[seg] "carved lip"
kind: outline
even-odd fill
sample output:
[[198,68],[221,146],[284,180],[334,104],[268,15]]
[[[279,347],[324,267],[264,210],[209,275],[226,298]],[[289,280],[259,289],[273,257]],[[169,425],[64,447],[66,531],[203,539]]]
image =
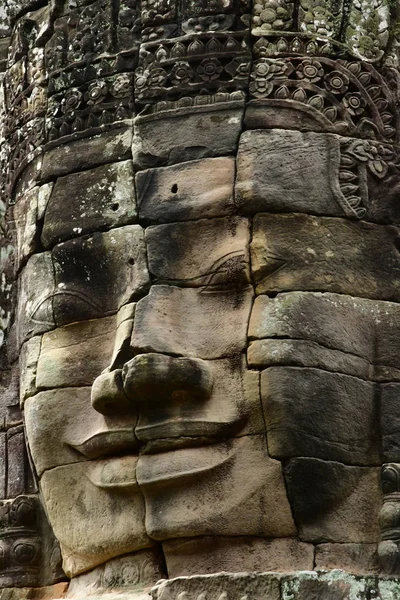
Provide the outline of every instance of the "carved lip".
[[144,454],[139,457],[136,471],[139,485],[151,487],[155,486],[179,479],[187,479],[193,477],[201,477],[203,474],[208,476],[209,472],[222,467],[229,468],[229,464],[235,459],[235,451],[229,442],[224,442],[202,447],[183,448],[156,454]]
[[113,457],[89,462],[86,475],[93,484],[97,487],[105,489],[122,488],[134,491],[137,487],[136,471],[138,456],[121,456],[119,457]]
[[138,442],[134,434],[134,427],[126,428],[97,432],[79,444],[68,444],[88,459],[95,459],[114,455],[127,454],[137,454],[139,446]]
[[204,447],[221,443],[221,439],[231,438],[242,423],[238,421],[233,423],[198,420],[177,421],[173,420],[141,426],[102,431],[95,433],[81,443],[69,443],[68,445],[88,459],[93,460],[124,455],[138,456],[139,450],[144,454],[162,454],[195,447]]
[[221,439],[221,437],[231,437],[243,426],[242,419],[238,419],[234,421],[208,421],[205,419],[173,419],[161,421],[157,423],[141,424],[139,418],[139,423],[135,429],[135,434],[141,442],[155,441],[163,438],[187,437],[210,438]]

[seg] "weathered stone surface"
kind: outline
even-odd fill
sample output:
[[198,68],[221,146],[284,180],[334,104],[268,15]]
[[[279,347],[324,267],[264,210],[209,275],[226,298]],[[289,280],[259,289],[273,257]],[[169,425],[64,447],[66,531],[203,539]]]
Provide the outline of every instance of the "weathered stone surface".
[[[275,299],[264,295],[256,298],[252,312],[249,327],[249,338],[266,338],[262,343],[250,344],[249,353],[253,361],[278,360],[280,355],[288,356],[288,360],[299,361],[306,366],[311,362],[317,360],[322,362],[327,353],[331,353],[331,369],[336,363],[339,369],[357,376],[366,377],[358,373],[361,366],[366,369],[365,360],[370,363],[370,376],[382,381],[390,381],[390,377],[397,379],[396,373],[399,366],[399,355],[396,348],[400,324],[400,309],[397,303],[356,298],[350,296],[326,293],[291,292],[280,294]],[[297,351],[291,349],[292,342],[295,348],[305,340],[319,344],[318,348],[312,345],[307,356],[300,358]],[[287,342],[290,346],[281,348],[271,357],[275,342],[267,338],[294,338]]]
[[239,92],[239,99],[226,103],[188,108],[179,108],[154,116],[139,115],[134,120],[134,133],[132,151],[135,168],[139,170],[153,167],[209,157],[229,155],[235,155],[241,129],[244,101],[243,97]]
[[37,588],[5,588],[0,591],[0,600],[52,600],[64,598],[68,587],[68,582],[62,582],[57,584],[49,586]]
[[[39,390],[49,388],[90,386],[103,369],[107,367],[112,356],[116,326],[116,316],[76,323],[72,323],[48,333],[43,336],[37,368],[36,386]],[[71,361],[71,353],[73,353],[74,361]]]
[[122,129],[106,132],[86,139],[73,141],[50,150],[45,153],[42,162],[40,175],[43,181],[62,176],[78,170],[89,169],[98,165],[129,159],[131,154],[132,132],[130,128],[120,128]]
[[[7,494],[7,467],[6,462],[4,459],[0,464],[0,493],[2,498],[5,498]],[[6,433],[2,432],[0,435],[0,450],[1,456],[5,457],[7,451],[6,446],[7,442],[6,437]]]
[[317,569],[343,569],[351,573],[360,574],[379,574],[381,570],[378,557],[376,544],[336,544],[326,543],[316,545],[316,550],[315,565]]
[[22,272],[19,282],[19,288],[17,314],[17,330],[16,335],[18,348],[23,341],[35,335],[46,331],[55,327],[52,306],[52,300],[55,289],[55,283],[52,259],[50,252],[45,252],[31,257]]
[[398,223],[400,215],[396,200],[400,185],[400,177],[395,166],[392,147],[328,134],[269,128],[265,130],[246,131],[242,134],[239,146],[237,170],[236,202],[241,211],[248,214],[259,212],[300,212],[329,216],[341,216],[390,223]]
[[223,595],[236,600],[240,600],[245,595],[251,600],[255,600],[258,598],[265,598],[265,600],[280,600],[280,580],[279,576],[267,573],[263,574],[256,574],[240,573],[234,574],[220,573],[213,575],[200,575],[185,577],[181,577],[169,580],[159,582],[151,591],[153,600],[173,600],[183,593],[190,600],[195,600],[204,594],[206,594],[213,599],[219,598]]
[[369,581],[362,579],[358,579],[341,571],[333,571],[326,573],[322,573],[308,572],[296,574],[283,578],[281,584],[281,599],[286,600],[294,597],[298,600],[307,600],[313,598],[327,600],[346,600],[371,593],[371,588],[376,594],[376,587],[373,582],[371,586]]
[[301,290],[336,292],[358,296],[396,301],[400,299],[400,256],[396,246],[398,231],[395,227],[387,227],[365,223],[297,214],[293,215],[276,215],[258,214],[254,220],[254,232],[252,246],[252,263],[257,293],[282,291],[294,289]]
[[205,574],[215,573],[219,571],[233,572],[254,571],[274,571],[307,570],[312,569],[314,553],[314,547],[310,544],[306,544],[292,538],[283,538],[269,539],[246,537],[225,537],[210,536],[197,538],[167,541],[162,545],[167,567],[169,578],[195,575],[200,573]]
[[308,571],[284,575],[272,573],[222,573],[211,575],[184,576],[158,582],[156,586],[150,591],[154,600],[174,600],[179,596],[184,595],[190,600],[194,600],[206,593],[213,600],[218,599],[223,593],[235,600],[241,598],[245,595],[251,600],[262,598],[266,600],[289,600],[293,597],[297,600],[351,600],[355,598],[379,597],[383,600],[396,600],[400,590],[398,581],[394,578],[383,577],[378,579],[374,576],[362,576],[352,575],[340,570],[314,572]]
[[123,161],[58,178],[46,210],[41,238],[42,244],[46,248],[66,239],[93,232],[97,229],[116,227],[134,222],[136,218],[136,207],[134,193],[134,181],[132,161]]
[[201,219],[196,221],[153,226],[146,229],[146,239],[148,254],[149,271],[159,281],[171,281],[179,285],[194,287],[202,286],[205,292],[240,289],[247,286],[249,282],[249,258],[248,249],[250,237],[248,220],[234,217],[228,217],[220,219]]
[[133,321],[136,307],[136,303],[128,303],[130,304],[123,305],[118,312],[117,317],[116,329],[114,341],[114,346],[110,364],[110,369],[121,368],[129,356],[130,358],[130,343],[133,327]]
[[83,388],[68,388],[41,392],[26,401],[25,410],[25,422],[29,440],[30,448],[37,472],[40,476],[46,470],[63,465],[86,461],[109,453],[132,449],[137,446],[133,431],[137,418],[133,409],[131,416],[115,414],[111,417],[106,417],[93,409],[90,401],[91,391],[89,387]]
[[139,217],[151,223],[159,223],[225,216],[233,211],[233,190],[235,170],[235,160],[230,157],[222,157],[185,162],[175,166],[144,170],[136,175],[136,186]]
[[55,246],[52,252],[57,290],[53,303],[54,314],[57,325],[63,325],[69,322],[101,317],[116,311],[123,305],[131,301],[134,297],[143,293],[148,286],[149,282],[146,261],[143,231],[139,225],[129,225],[103,233],[97,233],[65,242]]
[[240,211],[246,214],[261,212],[303,212],[322,215],[341,216],[345,214],[341,205],[342,197],[339,185],[339,174],[340,154],[339,143],[335,136],[315,133],[304,133],[300,131],[270,130],[254,130],[244,132],[240,139],[237,163],[237,174],[235,198]]
[[364,359],[344,352],[327,348],[315,342],[302,340],[261,339],[254,341],[249,345],[247,355],[249,365],[253,367],[284,366],[313,367],[329,371],[347,374],[366,379],[372,374],[372,367],[370,363]]
[[273,457],[282,459],[297,456],[309,456],[358,465],[380,465],[379,438],[379,408],[376,401],[376,389],[373,383],[338,373],[332,373],[318,369],[287,367],[270,367],[261,373],[261,394],[266,422],[269,454]]
[[379,541],[378,515],[381,499],[379,480],[379,468],[348,466],[340,463],[311,458],[296,458],[290,460],[285,470],[285,476],[289,497],[296,522],[299,528],[300,540],[317,543],[327,542],[346,543],[375,543]]
[[35,394],[36,392],[36,382],[37,364],[39,357],[41,345],[41,336],[35,336],[29,340],[21,347],[20,358],[20,403],[22,407],[26,398]]
[[112,559],[88,572],[73,578],[69,586],[68,591],[67,598],[73,598],[80,599],[90,597],[97,593],[102,596],[108,592],[115,594],[121,589],[131,588],[133,594],[135,588],[139,600],[139,590],[153,584],[161,578],[166,576],[163,566],[163,561],[157,549],[146,549],[132,554]]
[[400,417],[399,413],[400,395],[400,383],[386,383],[380,385],[380,422],[382,437],[382,450],[384,462],[400,462]]
[[[232,440],[203,447],[183,449],[157,455],[141,455],[138,462],[137,473],[138,482],[145,499],[146,509],[146,530],[153,539],[160,541],[175,538],[208,535],[244,535],[270,537],[285,537],[295,535],[295,529],[286,495],[280,462],[268,458],[264,436],[245,436]],[[219,510],[214,510],[217,502]]]
[[7,431],[7,455],[8,459],[7,470],[7,498],[13,498],[24,493],[25,489],[26,465],[26,450],[23,430],[22,426],[18,426]]
[[202,289],[184,288],[162,285],[153,285],[148,295],[137,303],[132,342],[135,353],[148,352],[160,352],[209,359],[231,356],[241,352],[246,346],[247,321],[251,310],[252,292],[251,287],[238,292],[222,291],[218,294],[206,294]]
[[[132,552],[150,546],[151,542],[146,534],[144,524],[144,503],[136,483],[136,457],[126,456],[66,465],[45,471],[41,479],[41,489],[46,505],[49,518],[55,534],[60,543],[63,559],[63,568],[66,574],[71,577],[91,569],[111,558]],[[113,514],[113,519],[108,518]]]
[[52,190],[53,184],[46,184],[42,186],[36,186],[29,191],[16,202],[13,213],[17,237],[16,260],[16,268],[18,269],[32,253],[39,250],[38,239],[38,220],[42,218],[43,207],[46,206]]

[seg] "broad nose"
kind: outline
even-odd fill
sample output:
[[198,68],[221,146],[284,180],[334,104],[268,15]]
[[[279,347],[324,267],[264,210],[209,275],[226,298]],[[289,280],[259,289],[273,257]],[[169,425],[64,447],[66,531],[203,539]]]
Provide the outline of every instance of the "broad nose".
[[171,402],[175,404],[187,401],[194,402],[206,401],[211,395],[213,384],[213,377],[206,362],[202,360],[183,357],[178,358],[156,353],[139,354],[125,364],[122,370],[122,378],[124,394],[140,407],[156,408],[157,405],[165,407],[166,403]]
[[113,416],[123,413],[132,413],[137,411],[140,406],[143,410],[167,411],[169,406],[187,402],[191,404],[206,401],[211,395],[213,384],[213,378],[207,363],[201,359],[183,358],[176,358],[166,355],[154,353],[139,354],[125,364],[123,369],[117,369],[103,373],[97,377],[92,386],[91,399],[93,408],[106,416]]
[[91,402],[94,409],[98,412],[106,416],[113,416],[127,413],[131,414],[136,410],[124,392],[122,378],[122,369],[117,369],[112,371],[106,371],[96,378],[92,386],[91,393]]

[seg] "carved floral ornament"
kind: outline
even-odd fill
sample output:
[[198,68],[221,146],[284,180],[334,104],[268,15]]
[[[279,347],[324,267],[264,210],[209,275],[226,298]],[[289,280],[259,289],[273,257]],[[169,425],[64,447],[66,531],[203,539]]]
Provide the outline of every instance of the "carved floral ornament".
[[317,59],[294,57],[278,59],[261,58],[255,61],[251,72],[249,89],[252,96],[257,99],[269,99],[305,105],[311,112],[317,112],[333,125],[335,131],[344,134],[356,131],[364,131],[367,137],[377,137],[389,141],[396,140],[396,112],[393,93],[378,72],[358,62],[336,61],[321,56]]
[[[258,36],[267,36],[279,34],[279,32],[297,32],[305,37],[329,41],[337,46],[341,46],[355,57],[372,62],[379,61],[385,53],[389,39],[389,28],[393,15],[392,6],[388,0],[353,0],[349,2],[335,2],[327,0],[300,0],[295,2],[288,0],[260,0],[255,3],[252,18],[252,34]],[[282,51],[286,41],[282,37],[280,42]]]

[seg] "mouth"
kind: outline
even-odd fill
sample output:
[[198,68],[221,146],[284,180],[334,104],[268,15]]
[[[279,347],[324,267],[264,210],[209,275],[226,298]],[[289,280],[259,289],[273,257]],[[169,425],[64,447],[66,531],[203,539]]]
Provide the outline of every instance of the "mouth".
[[115,456],[163,453],[177,449],[207,446],[219,443],[223,440],[235,436],[235,432],[241,427],[242,423],[216,422],[201,420],[174,420],[170,419],[159,423],[126,428],[117,429],[98,432],[80,443],[69,443],[68,445],[89,460],[93,460]]
[[221,422],[207,421],[203,419],[187,420],[172,419],[163,421],[159,423],[143,424],[139,422],[135,429],[135,433],[141,445],[140,452],[142,454],[161,452],[187,447],[211,445],[228,438],[234,437],[243,425],[242,420],[238,420],[234,422]]
[[138,454],[139,447],[139,443],[135,435],[133,427],[129,428],[110,430],[97,433],[88,438],[80,444],[67,444],[88,459],[91,460],[110,456],[126,454]]
[[[138,485],[136,471],[142,476],[139,484],[152,485],[193,476],[212,470],[229,460],[230,454],[228,442],[216,434],[226,429],[226,425],[219,423],[208,423],[206,428],[195,428],[195,423],[191,423],[191,427],[185,427],[184,431],[190,431],[193,435],[177,435],[172,423],[168,428],[165,423],[163,428],[149,426],[144,428],[147,440],[137,439],[133,428],[111,430],[96,433],[80,444],[68,444],[88,460],[87,476],[96,487],[104,488],[135,489]],[[215,435],[198,435],[199,429],[211,430]],[[162,433],[167,434],[169,432],[175,435],[160,437]]]

